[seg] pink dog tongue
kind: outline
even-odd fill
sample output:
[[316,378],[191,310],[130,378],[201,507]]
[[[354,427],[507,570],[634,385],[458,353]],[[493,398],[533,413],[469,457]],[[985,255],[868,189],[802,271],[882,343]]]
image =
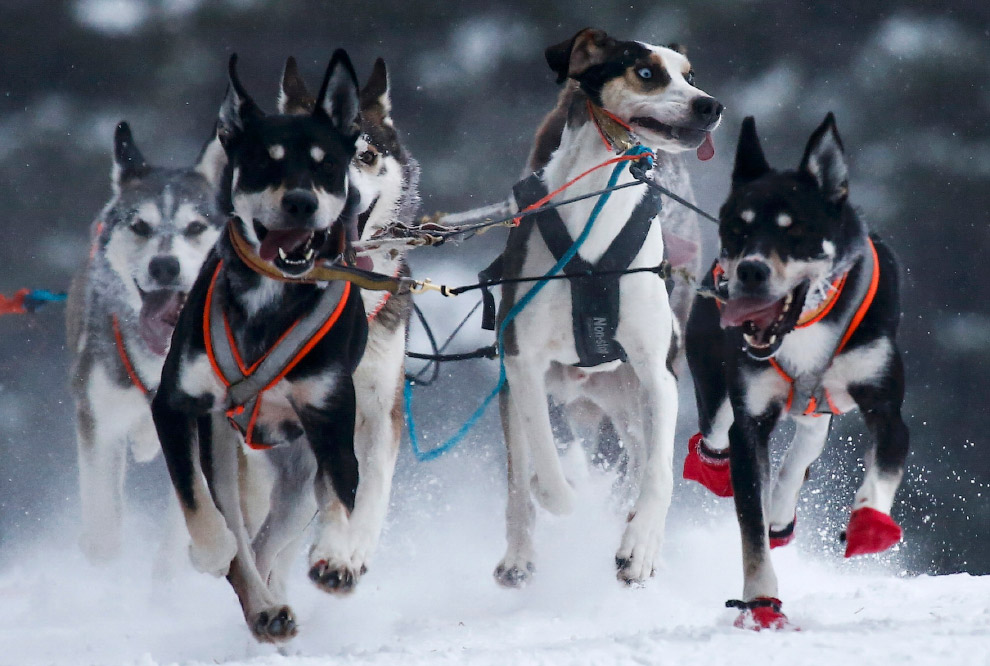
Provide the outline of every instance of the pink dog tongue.
[[712,141],[710,132],[706,132],[704,142],[697,148],[697,156],[699,160],[706,161],[712,158],[716,152]]
[[261,244],[259,250],[259,256],[265,261],[273,261],[277,255],[278,249],[281,248],[285,253],[289,253],[305,243],[312,236],[312,231],[306,230],[269,230]]

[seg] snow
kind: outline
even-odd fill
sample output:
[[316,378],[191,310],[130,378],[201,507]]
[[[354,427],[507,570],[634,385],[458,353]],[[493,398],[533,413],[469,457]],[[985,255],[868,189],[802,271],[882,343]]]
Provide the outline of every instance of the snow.
[[[580,483],[580,502],[575,514],[561,519],[541,514],[537,526],[538,575],[529,587],[520,591],[498,589],[490,574],[503,550],[501,478],[459,453],[402,475],[384,540],[369,572],[352,598],[328,598],[306,582],[302,560],[290,598],[302,626],[298,637],[282,649],[256,644],[245,629],[234,595],[225,581],[181,569],[166,583],[152,581],[151,570],[158,539],[151,520],[134,509],[126,527],[131,538],[121,561],[99,569],[86,564],[75,545],[75,516],[52,525],[49,539],[14,549],[0,575],[0,664],[123,664],[135,666],[233,664],[264,666],[471,664],[689,664],[696,666],[742,663],[821,664],[853,659],[862,664],[990,664],[990,578],[965,575],[908,577],[898,573],[898,553],[861,562],[834,561],[803,549],[801,542],[774,552],[785,610],[802,631],[758,634],[731,627],[735,614],[722,605],[740,591],[738,535],[729,501],[709,500],[674,507],[669,523],[664,568],[645,588],[626,589],[615,581],[612,558],[622,524],[620,510],[609,498],[609,479],[596,472]],[[804,516],[798,526],[813,529],[814,517]],[[404,454],[403,465],[415,464]]]

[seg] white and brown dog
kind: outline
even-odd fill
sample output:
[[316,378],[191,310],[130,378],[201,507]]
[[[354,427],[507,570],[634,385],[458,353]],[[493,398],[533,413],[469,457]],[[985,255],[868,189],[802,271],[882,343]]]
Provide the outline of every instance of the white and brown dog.
[[[645,581],[656,569],[673,484],[672,459],[678,389],[670,365],[679,332],[664,281],[648,271],[627,276],[548,282],[503,329],[504,359],[507,383],[499,398],[508,451],[507,551],[494,573],[500,585],[523,586],[535,569],[532,535],[535,514],[531,491],[543,507],[558,515],[572,510],[575,494],[563,471],[551,427],[546,400],[548,395],[572,417],[590,413],[595,424],[605,415],[613,422],[630,455],[630,468],[640,476],[639,492],[616,554],[617,578],[630,584]],[[584,29],[568,40],[545,50],[547,62],[565,88],[539,130],[528,166],[535,174],[515,186],[516,204],[521,210],[632,145],[642,144],[656,155],[650,177],[674,192],[690,193],[690,185],[678,153],[695,149],[700,159],[709,159],[714,151],[709,133],[720,123],[722,105],[694,85],[694,73],[682,49],[613,39],[600,30]],[[665,251],[661,227],[694,225],[693,214],[681,206],[661,206],[653,191],[643,186],[612,192],[576,256],[563,268],[564,273],[657,266]],[[592,198],[548,212],[532,215],[511,231],[501,262],[504,278],[545,274],[582,233],[598,201]],[[612,170],[611,165],[581,179],[567,191],[568,198],[605,188]],[[506,283],[498,316],[500,327],[528,291]],[[616,184],[628,183],[633,177],[624,166]]]

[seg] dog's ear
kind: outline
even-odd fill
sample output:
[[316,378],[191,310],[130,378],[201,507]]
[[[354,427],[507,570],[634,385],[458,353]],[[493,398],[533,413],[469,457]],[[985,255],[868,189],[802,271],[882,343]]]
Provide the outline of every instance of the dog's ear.
[[381,58],[377,58],[374,64],[372,72],[367,82],[360,92],[360,106],[362,115],[370,114],[383,120],[390,117],[391,109],[389,80],[385,61]]
[[848,168],[845,160],[843,146],[836,125],[833,113],[829,112],[823,122],[810,137],[799,170],[812,176],[827,200],[836,204],[842,204],[848,196]]
[[586,28],[576,33],[571,39],[549,47],[545,51],[545,55],[548,65],[557,75],[557,84],[563,83],[568,77],[577,78],[590,67],[604,61],[605,49],[611,39],[603,30]]
[[201,149],[193,169],[205,178],[212,187],[218,187],[228,160],[226,154],[215,129],[213,133]]
[[743,121],[738,142],[734,168],[732,175],[732,186],[738,186],[752,181],[772,171],[766,160],[756,131],[755,121],[752,116],[747,116]]
[[118,193],[124,184],[138,179],[147,174],[149,168],[142,154],[134,141],[128,122],[122,121],[117,126],[114,137],[114,159],[111,176],[114,191]]
[[359,101],[357,77],[349,57],[344,49],[338,49],[333,55],[328,66],[324,79],[315,103],[314,116],[326,116],[343,135],[356,137],[359,131]]
[[224,148],[229,147],[230,143],[242,132],[246,124],[250,120],[262,117],[264,115],[244,89],[238,78],[236,70],[237,57],[236,53],[231,55],[228,67],[229,82],[225,97],[221,105],[217,127],[217,135]]
[[315,106],[315,99],[309,92],[303,79],[300,74],[294,57],[290,56],[286,61],[281,80],[277,106],[279,114],[301,115],[312,113]]
[[686,57],[688,53],[688,50],[686,46],[678,43],[669,43],[666,47]]

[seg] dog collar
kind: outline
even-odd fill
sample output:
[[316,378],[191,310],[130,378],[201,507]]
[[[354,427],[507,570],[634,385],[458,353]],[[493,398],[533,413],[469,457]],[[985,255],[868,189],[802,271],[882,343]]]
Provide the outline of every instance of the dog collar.
[[588,100],[587,105],[589,114],[597,129],[601,138],[607,149],[617,152],[623,152],[640,143],[635,138],[629,125],[610,112]]
[[348,266],[328,263],[317,263],[306,272],[298,276],[286,276],[271,264],[261,259],[241,233],[239,227],[240,218],[232,217],[228,223],[228,234],[235,252],[240,260],[253,271],[265,277],[285,282],[305,284],[311,284],[341,280],[353,283],[360,288],[375,291],[385,291],[396,294],[409,292],[416,282],[397,277],[392,277]]

